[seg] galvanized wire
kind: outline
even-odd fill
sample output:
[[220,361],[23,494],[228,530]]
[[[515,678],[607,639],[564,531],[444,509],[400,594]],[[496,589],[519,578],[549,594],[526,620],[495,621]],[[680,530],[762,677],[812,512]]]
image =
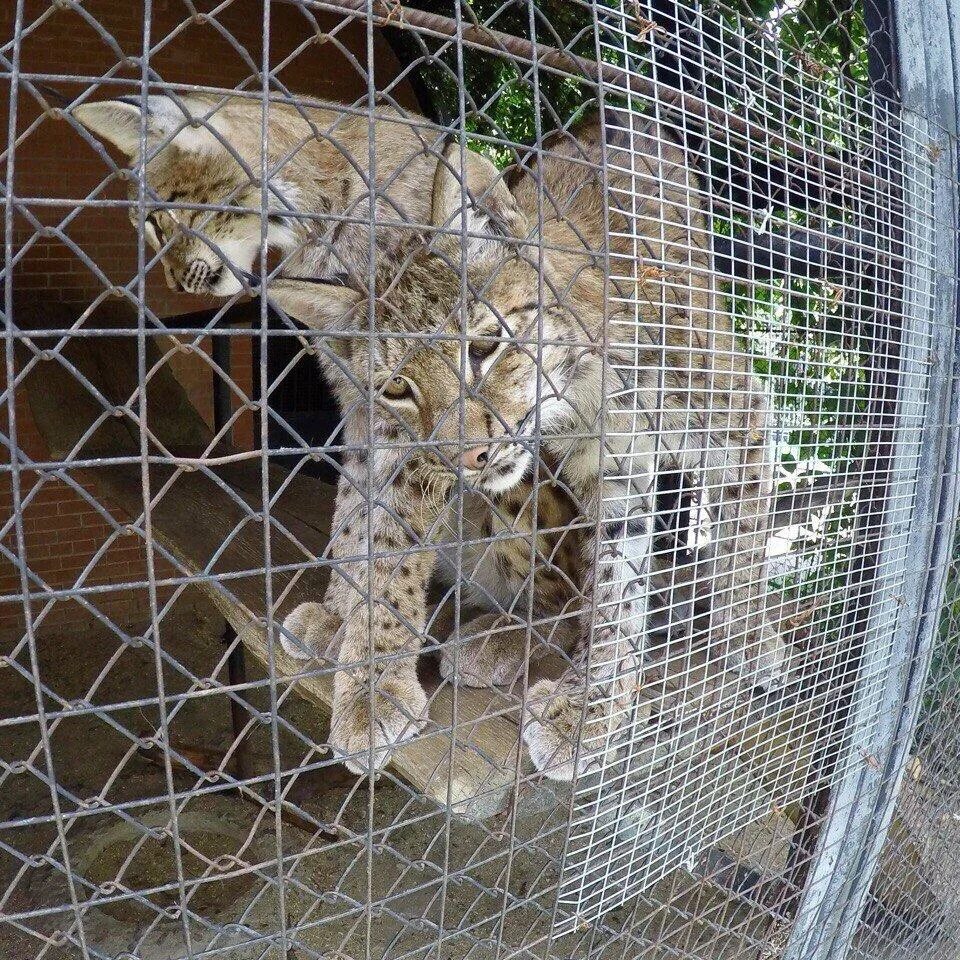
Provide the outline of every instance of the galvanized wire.
[[[807,12],[803,4],[423,2],[148,3],[134,12],[105,1],[17,2],[0,56],[9,95],[5,172],[3,447],[10,508],[0,520],[0,558],[16,575],[0,589],[0,610],[23,610],[0,659],[0,952],[15,958],[308,957],[772,957],[785,949],[810,871],[824,868],[825,807],[888,734],[881,694],[890,675],[926,666],[902,639],[906,587],[941,582],[943,570],[909,568],[930,478],[919,475],[933,419],[927,400],[948,318],[936,314],[935,273],[946,254],[936,201],[956,139],[898,103],[887,19],[858,3]],[[953,572],[905,786],[853,950],[866,958],[956,953],[956,680]],[[422,683],[429,719],[375,771],[376,747],[342,748],[333,685],[351,674],[372,703],[391,669]],[[45,570],[31,524],[52,491],[67,491],[106,532],[66,581]],[[316,359],[338,393],[337,426],[321,444],[304,437],[281,395]],[[160,152],[197,140],[238,177],[228,189],[160,190],[153,177]],[[356,291],[358,311],[317,333],[278,293],[292,275]],[[737,660],[754,635],[718,627],[744,605],[786,640],[790,674],[773,682]],[[545,713],[544,684],[560,676],[584,705],[553,758],[528,749]],[[482,440],[492,461],[518,437],[530,463],[514,490],[476,489],[461,459]],[[133,161],[81,121],[84,106],[121,95],[140,107]],[[25,292],[25,276],[52,245],[85,271],[77,303]],[[103,179],[78,197],[67,170],[44,170],[31,151],[55,122]],[[345,626],[296,637],[285,618],[332,583],[358,603]],[[447,358],[415,389],[424,428],[386,429],[390,378],[406,377],[423,354]],[[509,350],[530,359],[529,410],[513,421],[487,399]],[[316,163],[316,143],[341,152],[337,201],[309,209],[295,171]],[[304,57],[315,75],[353,76],[354,98],[321,120],[316,99],[286,79]],[[244,78],[216,84],[209,64],[175,65],[197,28],[238,59]],[[64,22],[95,37],[114,65],[64,68],[54,55]],[[423,610],[387,601],[426,553],[440,555]],[[441,502],[411,511],[404,482],[427,462],[449,478]],[[210,423],[171,372],[184,362],[216,385]],[[230,218],[255,223],[255,253],[233,268],[231,237],[209,235]],[[223,262],[209,285],[175,263],[189,239]],[[678,313],[703,322],[679,363],[660,343]],[[759,505],[762,570],[753,541],[722,542],[752,497]],[[605,355],[594,411],[563,378]],[[737,430],[735,405],[753,393],[768,407],[758,440]],[[110,218],[110,240],[129,243],[137,264],[125,274],[88,217]],[[182,111],[157,140],[148,115],[157,94]],[[68,605],[98,624],[85,640],[55,626]],[[466,174],[479,154],[508,169],[477,190]],[[771,489],[749,486],[745,457],[759,443]],[[113,551],[134,541],[143,563],[101,575]],[[451,376],[455,386],[429,424],[422,397]],[[460,215],[435,215],[446,163]],[[352,615],[365,624],[358,647],[336,650]],[[136,624],[112,613],[117,594],[143,605]],[[253,120],[244,144],[224,119],[243,108]],[[503,277],[518,271],[533,300],[516,304]],[[578,285],[584,275],[603,288],[599,317]],[[384,130],[399,131],[410,157],[383,152]],[[215,630],[182,619],[199,596]],[[735,465],[721,482],[707,461],[719,449]],[[278,225],[298,235],[297,249],[271,249]],[[733,595],[738,568],[754,568],[746,601]],[[745,374],[737,390],[716,379],[726,363]],[[862,864],[849,883],[866,891],[877,864]],[[247,371],[230,352],[249,345],[258,362]],[[153,280],[167,268],[180,290],[167,294]],[[524,229],[510,231],[511,202],[523,207]],[[226,299],[210,296],[232,274],[237,282]],[[559,429],[551,403],[575,411]],[[300,132],[278,135],[278,115]],[[613,468],[602,451],[623,444]],[[386,331],[390,307],[405,318]]]

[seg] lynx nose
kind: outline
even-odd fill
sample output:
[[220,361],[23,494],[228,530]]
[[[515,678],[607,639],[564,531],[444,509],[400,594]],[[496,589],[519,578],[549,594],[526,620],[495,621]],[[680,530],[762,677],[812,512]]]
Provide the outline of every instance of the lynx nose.
[[461,465],[464,469],[478,471],[482,469],[487,464],[489,457],[489,446],[475,446],[464,451],[461,455]]

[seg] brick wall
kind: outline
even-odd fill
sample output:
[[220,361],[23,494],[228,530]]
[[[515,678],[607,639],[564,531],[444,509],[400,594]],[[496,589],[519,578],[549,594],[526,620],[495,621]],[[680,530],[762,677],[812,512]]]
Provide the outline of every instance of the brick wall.
[[[46,115],[32,96],[19,89],[13,185],[18,202],[14,225],[15,266],[12,272],[14,304],[26,317],[26,307],[42,310],[44,304],[75,304],[78,315],[113,285],[129,283],[136,277],[138,250],[125,210],[77,206],[85,200],[125,198],[124,184],[64,119]],[[18,67],[21,73],[73,96],[90,86],[90,78],[109,75],[130,83],[98,86],[97,98],[136,92],[140,56],[143,50],[142,5],[124,0],[85,0],[81,7],[27,0]],[[151,69],[166,82],[203,84],[229,89],[244,83],[258,89],[251,70],[261,62],[264,32],[262,0],[235,0],[212,22],[204,15],[184,21],[185,7],[181,0],[152,0]],[[309,18],[294,5],[270,4],[270,63],[286,62],[275,78],[292,90],[332,100],[352,101],[366,92],[366,81],[341,48],[347,49],[366,70],[367,27],[358,21],[341,28],[337,17],[314,12]],[[23,512],[26,562],[52,592],[72,587],[111,531],[104,520],[64,483],[24,471],[22,497],[39,481],[37,496]],[[116,541],[83,580],[89,586],[146,582],[144,548],[134,536]],[[170,363],[202,416],[212,421],[212,372],[201,356],[177,352]],[[168,291],[158,268],[147,277],[147,304],[160,318],[211,308],[210,301]],[[143,620],[147,592],[142,588],[98,593],[90,598],[98,610],[122,624]],[[23,629],[19,574],[16,564],[0,556],[0,632]],[[48,456],[21,391],[14,392],[19,447],[35,462]],[[42,629],[80,628],[92,620],[76,603],[58,598],[43,620]],[[383,37],[375,36],[373,66],[379,86],[397,74],[397,63]],[[250,339],[234,339],[231,360],[234,373],[248,390],[251,376]],[[7,526],[12,508],[10,467],[0,462],[0,525]],[[15,3],[1,3],[0,34],[12,37]],[[234,432],[233,442],[249,446],[253,435],[249,413]],[[17,553],[12,529],[3,539],[4,547]],[[401,88],[400,99],[409,106],[415,105],[408,87]],[[209,0],[195,6],[204,12],[222,5]],[[0,411],[4,434],[8,435],[6,403]],[[32,607],[34,616],[44,607],[43,596]],[[198,345],[209,354],[209,337]]]

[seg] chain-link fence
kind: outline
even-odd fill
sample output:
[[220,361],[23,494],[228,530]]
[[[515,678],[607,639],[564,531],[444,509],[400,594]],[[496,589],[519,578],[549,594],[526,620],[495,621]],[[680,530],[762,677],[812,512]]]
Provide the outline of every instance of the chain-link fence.
[[957,272],[956,9],[922,2],[609,0],[205,0],[15,0],[1,11],[6,92],[2,535],[0,539],[0,956],[160,960],[164,958],[953,957],[958,949],[957,689],[955,287]]

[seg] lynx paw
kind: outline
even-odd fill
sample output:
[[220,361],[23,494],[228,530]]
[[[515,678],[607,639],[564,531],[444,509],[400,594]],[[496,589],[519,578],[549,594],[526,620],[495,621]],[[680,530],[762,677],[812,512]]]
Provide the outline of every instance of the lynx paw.
[[606,754],[608,737],[616,722],[609,702],[600,696],[587,704],[586,716],[583,712],[585,692],[582,682],[562,678],[558,680],[541,680],[530,689],[526,707],[528,715],[523,734],[532,762],[548,778],[560,781],[569,781],[601,765]]
[[344,673],[336,674],[334,712],[331,724],[330,745],[335,755],[341,758],[348,769],[359,774],[367,773],[372,759],[374,772],[386,765],[393,750],[398,746],[414,738],[427,723],[427,698],[412,668],[382,673],[375,681],[375,690],[371,704],[369,684],[361,678]]
[[307,602],[299,605],[284,619],[279,636],[281,645],[285,653],[292,658],[299,660],[306,660],[316,658],[318,652],[325,651],[338,626],[336,619],[326,609],[321,603]]
[[515,620],[491,613],[478,616],[465,626],[460,640],[456,643],[449,641],[442,646],[440,672],[443,677],[471,687],[510,686],[523,676],[526,641],[524,628],[507,626]]

